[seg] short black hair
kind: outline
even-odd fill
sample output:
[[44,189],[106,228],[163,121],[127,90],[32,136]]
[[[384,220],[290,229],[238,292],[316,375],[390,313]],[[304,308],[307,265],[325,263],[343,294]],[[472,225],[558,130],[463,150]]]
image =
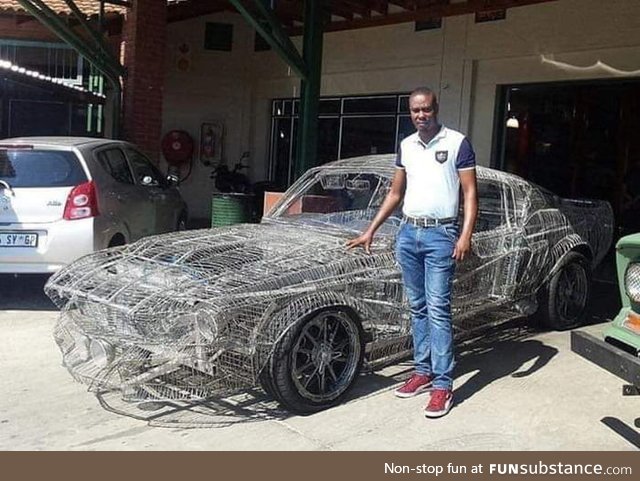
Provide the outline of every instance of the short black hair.
[[435,92],[430,88],[425,86],[421,86],[414,89],[413,90],[410,94],[409,98],[411,98],[417,95],[421,95],[430,96],[433,100],[433,102],[436,106],[438,103],[437,96]]

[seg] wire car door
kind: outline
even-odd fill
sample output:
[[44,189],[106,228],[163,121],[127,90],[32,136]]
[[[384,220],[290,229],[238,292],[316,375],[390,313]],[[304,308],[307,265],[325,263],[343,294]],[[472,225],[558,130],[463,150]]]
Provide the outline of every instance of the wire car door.
[[522,231],[516,209],[511,187],[507,184],[495,179],[485,179],[479,178],[478,183],[479,213],[472,239],[471,255],[458,265],[454,284],[453,305],[455,311],[483,310],[511,300],[516,287],[516,275],[522,253]]

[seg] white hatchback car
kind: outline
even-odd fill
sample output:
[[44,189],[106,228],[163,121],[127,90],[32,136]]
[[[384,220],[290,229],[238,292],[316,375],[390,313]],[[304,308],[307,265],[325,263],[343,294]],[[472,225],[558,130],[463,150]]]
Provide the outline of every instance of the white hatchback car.
[[105,139],[61,137],[26,137],[0,140],[0,273],[26,274],[31,273],[51,273],[81,256],[104,248],[127,243],[148,235],[185,229],[187,220],[187,207],[175,185],[169,182],[149,160],[130,143]]

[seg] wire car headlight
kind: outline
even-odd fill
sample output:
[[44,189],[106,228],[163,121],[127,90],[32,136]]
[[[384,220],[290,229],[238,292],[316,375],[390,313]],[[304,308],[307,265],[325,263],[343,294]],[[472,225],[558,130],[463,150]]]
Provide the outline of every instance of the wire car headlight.
[[90,356],[93,362],[100,368],[105,368],[109,366],[113,361],[115,356],[115,352],[113,346],[105,341],[97,339],[93,339],[90,344],[89,348]]
[[624,280],[625,289],[626,293],[629,297],[634,303],[640,303],[640,262],[633,262],[628,265],[625,273]]

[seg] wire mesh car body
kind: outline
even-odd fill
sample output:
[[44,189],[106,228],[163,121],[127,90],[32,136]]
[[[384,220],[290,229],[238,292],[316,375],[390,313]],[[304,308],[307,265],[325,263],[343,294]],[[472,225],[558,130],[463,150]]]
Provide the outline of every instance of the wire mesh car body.
[[[409,312],[394,254],[394,237],[401,223],[401,212],[394,213],[378,231],[370,256],[360,249],[346,250],[345,242],[366,228],[384,199],[394,174],[394,155],[378,155],[339,161],[309,170],[283,196],[259,224],[238,225],[214,229],[181,232],[145,238],[133,244],[90,254],[58,272],[47,284],[46,292],[62,311],[54,334],[69,372],[96,392],[117,391],[127,401],[138,402],[204,399],[258,384],[290,410],[307,413],[339,403],[355,379],[365,358],[369,364],[407,355],[411,348]],[[579,323],[588,299],[591,269],[601,260],[611,243],[613,220],[610,206],[605,202],[561,199],[514,175],[478,167],[479,214],[470,257],[458,265],[453,288],[454,327],[461,336],[517,310],[528,315],[538,309],[551,327],[566,328]]]

